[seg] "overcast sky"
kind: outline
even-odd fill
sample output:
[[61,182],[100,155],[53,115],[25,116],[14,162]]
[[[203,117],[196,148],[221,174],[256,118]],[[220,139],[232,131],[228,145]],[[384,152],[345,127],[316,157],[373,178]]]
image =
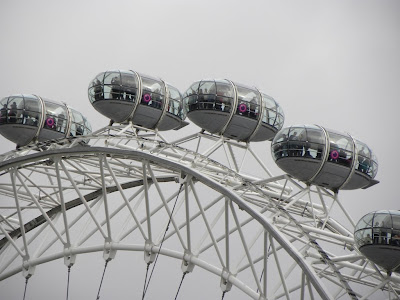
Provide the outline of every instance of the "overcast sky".
[[[97,73],[110,69],[130,69],[162,78],[184,92],[193,81],[204,78],[227,78],[239,83],[256,86],[276,99],[282,106],[286,115],[285,126],[297,124],[317,124],[351,134],[371,147],[379,159],[378,185],[367,190],[342,192],[340,196],[356,220],[374,209],[400,209],[397,190],[400,165],[397,155],[400,148],[399,136],[400,54],[400,1],[394,1],[200,1],[120,1],[76,1],[27,1],[1,0],[0,8],[0,98],[17,93],[30,93],[67,103],[87,116],[95,130],[107,125],[108,121],[92,108],[87,98],[87,88],[90,81]],[[17,274],[18,280],[0,283],[0,295],[6,292],[14,299],[20,299],[23,291],[23,277]],[[0,136],[1,152],[12,150],[15,146]],[[265,153],[269,156],[269,143],[265,143]],[[185,130],[199,131],[194,125]]]

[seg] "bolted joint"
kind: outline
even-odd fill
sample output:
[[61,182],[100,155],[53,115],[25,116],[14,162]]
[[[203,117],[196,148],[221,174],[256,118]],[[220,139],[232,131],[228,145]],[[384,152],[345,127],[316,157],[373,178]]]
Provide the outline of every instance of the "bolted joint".
[[104,246],[103,257],[106,262],[108,262],[115,258],[116,254],[116,249],[113,249],[112,246],[112,242],[110,241],[106,241]]
[[27,279],[28,279],[34,274],[35,268],[37,266],[32,266],[29,261],[30,260],[24,260],[22,266],[22,275]]
[[190,176],[187,176],[189,175],[183,173],[182,171],[179,176],[180,177],[176,177],[175,180],[176,182],[181,184],[182,186],[183,184],[188,182]]
[[67,267],[71,267],[75,264],[76,258],[76,254],[72,254],[72,248],[70,247],[65,247],[64,250],[64,263]]
[[232,287],[232,283],[230,282],[229,281],[230,272],[226,269],[224,268],[221,275],[220,287],[222,291],[223,292],[225,293],[230,291]]
[[157,254],[153,252],[152,249],[154,245],[152,242],[147,240],[145,244],[144,251],[144,259],[147,264],[153,263],[155,259],[156,255]]
[[183,273],[189,273],[193,271],[195,265],[191,262],[191,259],[194,255],[187,250],[185,250],[185,251],[182,262],[181,267]]

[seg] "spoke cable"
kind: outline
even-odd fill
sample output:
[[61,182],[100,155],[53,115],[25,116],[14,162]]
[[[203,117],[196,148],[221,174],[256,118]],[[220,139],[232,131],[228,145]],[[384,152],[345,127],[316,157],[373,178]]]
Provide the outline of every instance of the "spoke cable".
[[175,297],[175,300],[177,299],[178,295],[184,279],[187,273],[188,272],[184,272],[179,286]]
[[[261,283],[264,273],[265,269],[263,268],[260,278],[259,282]],[[269,256],[268,252],[269,254],[271,246],[270,244],[268,249],[267,256],[267,260]],[[259,291],[258,286],[257,288],[257,294]]]
[[100,299],[100,292],[102,285],[106,269],[109,261],[107,260],[105,263],[105,264],[101,280],[97,296],[96,300]]
[[223,291],[221,300],[223,300],[225,296],[226,292],[227,291]]
[[145,291],[147,279],[149,267],[150,265],[150,263],[147,263],[147,266],[146,271],[144,284],[143,288],[142,299],[143,300],[145,296]]
[[27,288],[29,277],[27,277],[25,283],[25,287],[24,291],[23,300],[25,300],[25,299]]
[[68,274],[67,283],[67,287],[66,300],[68,300],[69,296],[69,292],[70,278],[70,274],[71,266],[68,266]]
[[180,186],[173,208],[169,217],[169,220],[163,236],[162,240],[160,244],[159,251],[157,252],[153,267],[152,268],[147,284],[144,290],[142,300],[143,300],[145,296],[149,286],[154,270],[159,256],[159,254],[161,251],[162,246],[167,232],[169,228],[175,207],[176,207],[177,201],[183,186],[183,182]]

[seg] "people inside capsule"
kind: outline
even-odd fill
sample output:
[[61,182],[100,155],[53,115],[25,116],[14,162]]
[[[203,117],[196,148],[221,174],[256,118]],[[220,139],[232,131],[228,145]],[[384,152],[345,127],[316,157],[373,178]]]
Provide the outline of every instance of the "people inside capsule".
[[132,71],[116,70],[99,73],[92,81],[89,86],[88,92],[90,101],[97,111],[109,118],[114,122],[125,123],[132,121],[132,123],[146,128],[163,130],[176,129],[180,128],[188,124],[184,120],[186,116],[182,110],[182,97],[179,91],[174,87],[157,78]]
[[232,82],[228,80],[222,80],[206,79],[193,83],[183,95],[184,109],[191,121],[208,132],[222,135],[226,137],[245,142],[270,140],[283,125],[284,117],[283,111],[274,99],[252,87]]
[[18,147],[24,146],[32,142],[37,141],[41,142],[49,140],[88,134],[91,132],[91,126],[85,117],[79,112],[68,107],[67,105],[33,95],[22,94],[20,95],[14,95],[3,98],[0,102],[1,107],[0,116],[0,133],[8,139],[16,143]]
[[365,256],[388,271],[396,272],[400,272],[400,211],[386,210],[382,210],[369,213],[361,218],[357,224],[354,231],[354,236],[357,247]]
[[272,143],[272,153],[275,161],[279,167],[299,180],[304,181],[310,184],[315,184],[327,187],[334,190],[341,189],[349,189],[366,188],[376,183],[374,179],[377,173],[378,167],[377,158],[369,147],[365,144],[353,138],[349,135],[330,130],[314,125],[298,125],[282,129],[275,137]]

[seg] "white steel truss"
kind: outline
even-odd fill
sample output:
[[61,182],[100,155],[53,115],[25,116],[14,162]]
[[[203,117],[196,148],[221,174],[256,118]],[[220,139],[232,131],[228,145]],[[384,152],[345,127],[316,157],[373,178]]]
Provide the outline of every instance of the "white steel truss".
[[[224,292],[230,291],[233,286],[254,299],[344,299],[363,299],[385,295],[397,300],[400,292],[400,277],[395,274],[389,276],[357,251],[353,237],[354,221],[341,203],[339,195],[320,187],[306,186],[287,175],[274,176],[249,144],[235,142],[201,132],[170,143],[157,132],[129,125],[107,127],[83,138],[90,141],[89,145],[81,143],[82,138],[50,142],[24,148],[0,156],[0,194],[2,198],[0,206],[0,281],[21,272],[26,277],[32,276],[37,266],[63,257],[67,266],[73,266],[76,257],[84,253],[102,252],[105,261],[112,261],[118,251],[143,252],[146,263],[153,263],[156,252],[181,261],[183,272],[188,273],[200,268],[215,276]],[[245,170],[251,159],[258,170],[250,173]]]

